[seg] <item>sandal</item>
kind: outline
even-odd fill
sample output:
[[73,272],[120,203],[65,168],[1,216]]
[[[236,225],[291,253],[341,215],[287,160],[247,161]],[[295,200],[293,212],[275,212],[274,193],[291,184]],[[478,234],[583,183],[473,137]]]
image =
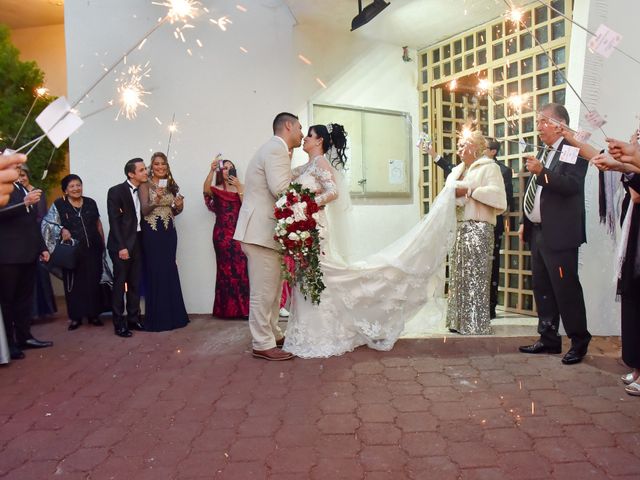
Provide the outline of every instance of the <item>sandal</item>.
[[636,382],[633,382],[625,387],[625,390],[627,394],[634,396],[640,396],[640,384]]
[[630,385],[630,384],[635,382],[637,378],[637,376],[633,374],[636,372],[631,372],[629,373],[621,376],[620,378],[622,382],[626,385]]

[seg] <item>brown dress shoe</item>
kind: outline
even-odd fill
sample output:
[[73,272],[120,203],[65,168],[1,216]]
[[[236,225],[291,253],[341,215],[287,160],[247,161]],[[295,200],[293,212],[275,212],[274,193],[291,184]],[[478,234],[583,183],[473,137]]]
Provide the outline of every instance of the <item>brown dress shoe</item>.
[[278,348],[282,348],[285,342],[285,338],[284,335],[281,339],[277,340],[276,341],[276,347]]
[[257,358],[260,358],[271,361],[282,361],[291,359],[295,356],[288,352],[282,350],[276,347],[266,350],[253,350],[252,355]]

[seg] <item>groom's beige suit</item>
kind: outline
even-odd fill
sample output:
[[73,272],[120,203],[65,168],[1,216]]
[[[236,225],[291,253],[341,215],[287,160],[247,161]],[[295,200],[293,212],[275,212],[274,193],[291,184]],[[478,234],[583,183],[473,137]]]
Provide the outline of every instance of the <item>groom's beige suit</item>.
[[244,196],[235,231],[234,239],[241,242],[242,249],[247,257],[250,288],[250,301],[249,324],[253,339],[253,350],[267,350],[276,347],[276,340],[284,337],[278,325],[282,283],[280,269],[280,257],[276,250],[277,244],[274,238],[276,221],[274,217],[274,207],[278,194],[287,188],[291,180],[291,163],[286,142],[278,136],[274,136],[270,140],[260,147],[248,165],[245,180]]

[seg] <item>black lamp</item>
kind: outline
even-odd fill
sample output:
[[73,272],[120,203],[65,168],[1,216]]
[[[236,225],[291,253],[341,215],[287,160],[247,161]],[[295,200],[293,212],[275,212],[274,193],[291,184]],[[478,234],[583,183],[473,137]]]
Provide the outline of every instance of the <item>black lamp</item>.
[[362,0],[358,0],[359,12],[352,20],[351,31],[353,31],[358,28],[364,25],[370,21],[391,4],[382,0],[373,0],[373,3],[369,4],[363,10],[362,5]]

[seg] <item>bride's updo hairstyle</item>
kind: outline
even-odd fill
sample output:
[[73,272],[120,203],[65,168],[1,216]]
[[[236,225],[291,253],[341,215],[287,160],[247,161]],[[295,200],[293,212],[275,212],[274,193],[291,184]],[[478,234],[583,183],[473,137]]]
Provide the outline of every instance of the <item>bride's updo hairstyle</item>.
[[315,125],[310,127],[310,130],[313,130],[317,136],[323,138],[323,151],[325,154],[333,148],[335,153],[332,154],[330,160],[333,167],[338,168],[344,168],[346,163],[347,158],[345,152],[347,144],[347,133],[342,125],[333,123],[328,125]]

